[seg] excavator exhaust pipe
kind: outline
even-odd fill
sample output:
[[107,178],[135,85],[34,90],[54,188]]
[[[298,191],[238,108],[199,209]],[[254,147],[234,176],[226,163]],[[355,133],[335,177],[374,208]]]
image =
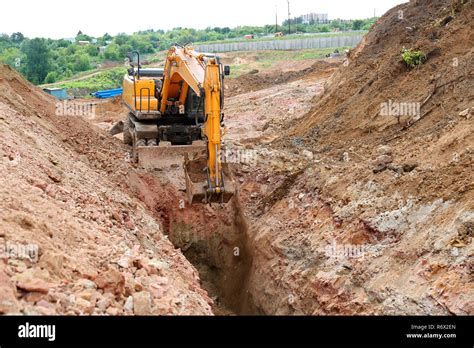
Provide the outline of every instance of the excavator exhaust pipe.
[[201,169],[206,167],[206,159],[190,160],[186,158],[184,166],[186,185],[186,192],[189,204],[224,203],[228,203],[236,193],[236,185],[229,167],[227,163],[222,163],[222,170],[223,184],[219,193],[212,192],[209,188],[208,176],[206,170]]

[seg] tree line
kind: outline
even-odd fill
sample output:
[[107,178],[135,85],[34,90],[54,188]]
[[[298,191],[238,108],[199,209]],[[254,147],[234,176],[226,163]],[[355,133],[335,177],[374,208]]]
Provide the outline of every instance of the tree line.
[[[168,31],[160,30],[150,30],[142,31],[129,35],[123,33],[113,36],[106,33],[100,37],[93,37],[79,31],[74,39],[69,40],[63,39],[56,40],[41,38],[29,39],[19,32],[9,35],[0,33],[0,61],[9,65],[16,69],[34,84],[52,83],[67,79],[79,73],[97,68],[104,61],[122,62],[129,51],[137,50],[142,54],[147,55],[165,50],[175,43],[184,44],[191,43],[217,41],[242,38],[246,35],[251,34],[257,37],[274,34],[279,31],[285,31],[287,22],[282,25],[267,25],[258,27],[244,26],[233,28],[223,27],[208,28],[200,30],[179,27]],[[374,19],[354,21],[349,25],[339,21],[332,21],[327,24],[304,24],[295,18],[292,29],[300,33],[315,32],[328,32],[336,30],[366,29],[373,24]]]

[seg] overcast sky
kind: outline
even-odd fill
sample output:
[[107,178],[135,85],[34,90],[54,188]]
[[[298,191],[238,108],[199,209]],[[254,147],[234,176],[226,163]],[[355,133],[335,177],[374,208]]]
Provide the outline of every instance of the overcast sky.
[[[287,0],[177,0],[173,1],[155,0],[137,0],[133,1],[115,0],[78,0],[74,1],[48,0],[17,0],[15,1],[2,1],[1,7],[0,32],[9,34],[19,31],[30,38],[37,37],[64,38],[74,37],[80,29],[88,35],[101,36],[107,32],[114,35],[120,32],[130,33],[147,29],[171,29],[175,27],[190,27],[200,29],[208,27],[233,27],[241,25],[262,25],[275,23],[275,10],[278,9],[279,23],[287,16]],[[395,5],[405,2],[407,0],[290,0],[292,17],[308,13],[328,13],[330,19],[340,18],[349,19],[368,18],[373,16],[375,8],[376,15],[380,16]]]

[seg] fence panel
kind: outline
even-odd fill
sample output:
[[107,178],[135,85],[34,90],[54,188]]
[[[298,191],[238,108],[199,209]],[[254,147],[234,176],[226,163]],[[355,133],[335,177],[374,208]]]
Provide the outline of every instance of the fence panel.
[[214,44],[200,44],[195,46],[198,51],[214,53],[220,52],[243,51],[274,50],[295,50],[308,49],[335,48],[344,46],[355,47],[362,39],[364,35],[340,35],[342,36],[307,38],[285,40],[253,41],[232,43]]

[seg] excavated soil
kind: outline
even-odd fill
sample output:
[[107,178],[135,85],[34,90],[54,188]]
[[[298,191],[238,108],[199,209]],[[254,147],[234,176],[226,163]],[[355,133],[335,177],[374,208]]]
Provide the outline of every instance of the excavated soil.
[[[172,167],[148,171],[137,169],[128,162],[130,149],[104,131],[127,113],[115,100],[100,103],[96,118],[54,116],[54,101],[6,67],[0,65],[0,149],[3,160],[0,164],[0,241],[39,244],[39,262],[6,258],[0,264],[0,313],[53,314],[153,314],[402,315],[472,315],[474,311],[473,252],[474,200],[472,176],[473,160],[473,1],[414,1],[396,7],[383,16],[345,60],[302,63],[290,73],[282,68],[227,80],[225,113],[227,129],[223,146],[240,190],[229,205],[187,205],[183,189],[181,168]],[[420,103],[420,114],[408,117],[381,116],[381,104],[390,101]],[[401,61],[402,48],[420,49],[427,53],[427,61],[415,69],[408,69]],[[242,59],[257,59],[246,53]]]
[[[129,315],[212,314],[212,301],[200,287],[198,273],[166,237],[161,224],[138,198],[128,183],[128,178],[134,176],[136,171],[127,161],[128,148],[79,116],[55,116],[55,101],[40,90],[27,83],[15,72],[1,64],[0,72],[0,241],[2,248],[0,264],[0,313],[47,314],[60,314],[73,315],[88,314]],[[19,257],[15,254],[16,246],[34,246],[33,253]]]
[[[414,1],[394,8],[381,18],[359,46],[350,52],[349,58],[325,85],[323,94],[315,97],[309,112],[288,122],[277,139],[269,144],[270,153],[283,159],[306,154],[310,164],[300,163],[301,174],[294,167],[295,180],[289,180],[289,173],[277,177],[275,170],[289,170],[276,161],[272,169],[261,165],[241,169],[243,178],[241,201],[254,200],[254,206],[246,205],[252,231],[254,254],[249,287],[257,306],[269,314],[440,314],[473,315],[474,306],[472,226],[474,221],[472,172],[473,164],[473,52],[472,1]],[[422,112],[414,117],[381,116],[381,104],[390,101],[419,103]],[[402,48],[422,49],[427,55],[427,62],[415,69],[408,69],[401,61]],[[261,147],[261,138],[245,146]]]
[[246,93],[253,92],[272,87],[276,85],[284,84],[299,80],[313,79],[315,77],[325,78],[330,76],[337,68],[342,63],[340,59],[317,60],[313,59],[299,62],[292,61],[286,62],[281,62],[275,67],[271,69],[262,71],[255,70],[242,75],[237,78],[227,80],[225,85],[226,95],[230,97]]

